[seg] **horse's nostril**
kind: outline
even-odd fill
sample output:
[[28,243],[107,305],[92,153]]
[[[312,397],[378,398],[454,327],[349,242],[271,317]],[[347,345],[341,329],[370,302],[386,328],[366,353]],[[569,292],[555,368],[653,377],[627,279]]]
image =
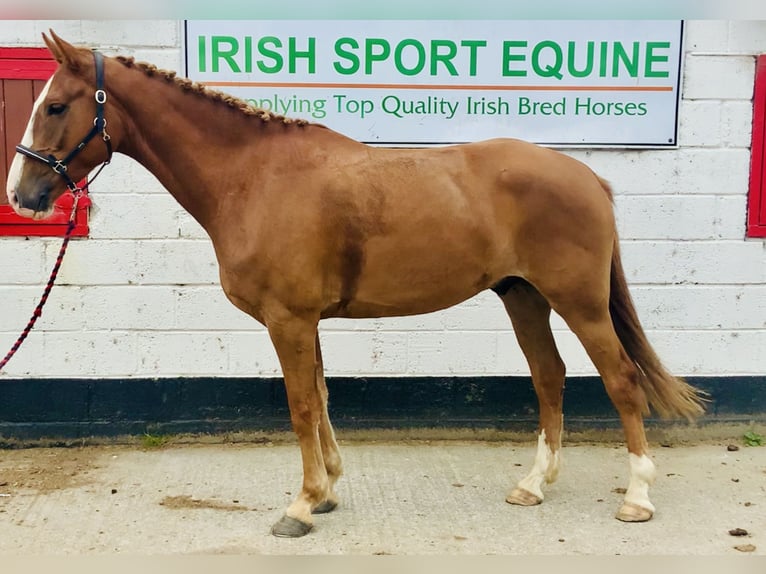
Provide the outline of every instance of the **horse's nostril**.
[[46,211],[48,206],[48,201],[50,190],[46,188],[41,192],[39,196],[36,210],[40,212]]
[[10,203],[13,205],[19,204],[18,197],[15,191],[12,192],[11,192],[9,197],[10,199]]

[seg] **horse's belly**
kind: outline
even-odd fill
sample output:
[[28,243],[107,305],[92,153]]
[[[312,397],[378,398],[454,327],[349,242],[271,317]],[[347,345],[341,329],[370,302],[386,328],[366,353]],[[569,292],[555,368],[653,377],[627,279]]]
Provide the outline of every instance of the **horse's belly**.
[[476,290],[468,294],[449,298],[444,296],[427,299],[418,299],[391,301],[386,302],[376,301],[353,300],[342,306],[335,308],[332,312],[324,314],[324,316],[351,318],[373,318],[405,316],[423,314],[442,310],[459,304],[480,291]]
[[379,266],[367,265],[359,280],[356,291],[348,301],[344,301],[338,310],[342,316],[360,318],[410,315],[433,312],[459,304],[491,286],[512,272],[511,267],[489,270],[489,266],[457,261],[445,262],[437,266],[418,264],[417,260],[412,260],[409,265],[404,262]]

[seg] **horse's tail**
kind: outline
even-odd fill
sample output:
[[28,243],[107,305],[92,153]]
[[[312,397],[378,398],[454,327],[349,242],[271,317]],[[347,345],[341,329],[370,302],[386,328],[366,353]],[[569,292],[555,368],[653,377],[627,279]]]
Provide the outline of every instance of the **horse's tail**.
[[[663,365],[648,341],[637,315],[628,287],[621,261],[618,241],[616,233],[611,264],[609,310],[615,330],[627,354],[637,368],[639,383],[645,393],[648,402],[660,416],[665,418],[682,417],[692,420],[704,413],[704,406],[706,394],[690,385],[681,378],[673,376]],[[611,200],[612,193],[608,183],[598,178]]]

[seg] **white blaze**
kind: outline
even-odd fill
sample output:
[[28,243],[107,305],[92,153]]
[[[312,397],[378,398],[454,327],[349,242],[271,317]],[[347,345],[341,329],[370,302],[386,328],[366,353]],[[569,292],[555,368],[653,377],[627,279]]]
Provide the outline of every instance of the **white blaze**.
[[[6,193],[8,198],[9,204],[17,211],[19,211],[19,206],[13,199],[13,195],[19,186],[25,163],[27,161],[27,157],[17,153],[14,157],[8,173]],[[52,78],[47,82],[34,105],[29,122],[27,126],[21,142],[22,145],[29,147],[33,146],[34,118],[39,107],[44,100],[50,87]]]

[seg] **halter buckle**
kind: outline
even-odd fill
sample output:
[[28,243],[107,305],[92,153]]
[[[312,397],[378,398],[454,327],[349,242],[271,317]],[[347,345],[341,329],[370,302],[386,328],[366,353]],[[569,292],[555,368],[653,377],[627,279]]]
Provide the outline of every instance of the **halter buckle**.
[[94,96],[95,97],[95,101],[99,104],[105,104],[107,100],[107,96],[106,92],[102,89],[97,89]]
[[67,170],[67,165],[62,162],[64,161],[60,160],[57,160],[51,167],[56,173],[61,174],[65,173]]

